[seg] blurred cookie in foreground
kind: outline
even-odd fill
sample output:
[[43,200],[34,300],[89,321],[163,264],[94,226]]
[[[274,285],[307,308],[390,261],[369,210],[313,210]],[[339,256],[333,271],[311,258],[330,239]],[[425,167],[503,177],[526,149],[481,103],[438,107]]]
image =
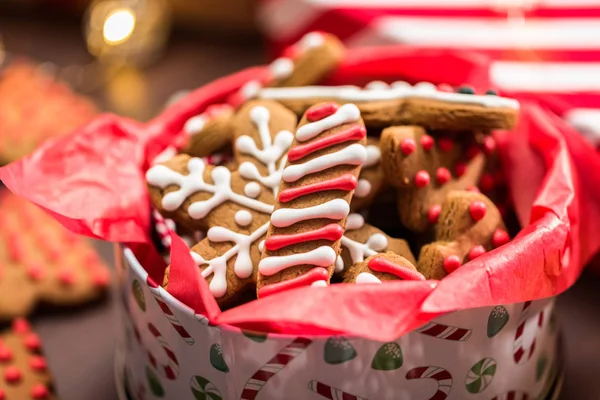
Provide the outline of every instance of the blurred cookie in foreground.
[[100,298],[107,290],[110,280],[109,271],[89,242],[68,231],[46,213],[24,200],[12,195],[6,194],[0,197],[0,224],[3,228],[0,232],[0,321],[30,314],[39,303],[60,307],[68,307],[80,305]]
[[41,340],[31,329],[28,323],[22,319],[16,319],[10,328],[0,331],[0,400],[22,400],[26,399],[39,400],[54,400],[58,397],[53,393],[51,376],[48,370],[46,361],[42,354]]
[[0,72],[0,163],[4,164],[16,160],[29,153],[46,140],[52,138],[62,136],[71,132],[92,119],[98,112],[94,105],[88,100],[73,93],[65,84],[58,82],[39,66],[24,60],[15,60]]

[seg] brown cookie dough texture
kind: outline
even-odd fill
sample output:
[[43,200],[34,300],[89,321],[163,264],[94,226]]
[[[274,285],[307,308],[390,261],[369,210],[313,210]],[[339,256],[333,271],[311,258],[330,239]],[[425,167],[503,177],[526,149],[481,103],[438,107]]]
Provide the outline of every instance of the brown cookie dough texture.
[[39,303],[59,307],[77,306],[99,299],[106,293],[111,278],[108,269],[88,242],[67,230],[40,209],[20,198],[6,193],[0,200],[0,282],[0,321],[30,314]]
[[365,88],[350,86],[333,87],[319,86],[290,87],[286,88],[265,88],[258,91],[258,97],[277,100],[300,116],[308,107],[318,102],[333,101],[343,104],[347,102],[356,104],[359,108],[366,125],[370,128],[383,128],[393,125],[418,125],[431,130],[463,130],[467,127],[476,130],[510,129],[516,124],[518,113],[518,101],[493,95],[479,95],[440,91],[433,84],[424,82],[411,86],[405,82],[395,82],[390,86],[382,82],[378,85]]
[[233,108],[226,104],[218,104],[207,107],[203,113],[191,118],[185,123],[181,140],[185,143],[180,151],[194,157],[204,157],[212,154],[222,149],[231,143],[233,137],[233,133],[230,124],[234,114]]
[[340,107],[335,103],[321,103],[309,108],[303,117],[296,131],[295,139],[288,153],[288,160],[283,172],[280,186],[258,271],[257,289],[260,297],[262,288],[294,279],[308,281],[303,284],[328,284],[339,252],[351,201],[361,168],[367,157],[365,146],[366,142],[366,130],[357,107],[351,103]]
[[458,268],[462,264],[506,243],[509,239],[500,214],[494,203],[481,193],[461,191],[453,191],[448,194],[442,206],[438,221],[435,225],[435,241],[422,247],[416,268],[428,278],[433,279],[440,279]]
[[46,361],[42,354],[42,348],[39,336],[31,330],[30,326],[25,320],[17,319],[13,323],[11,328],[0,331],[0,399],[7,400],[56,400],[57,396],[53,392],[51,375],[48,370]]
[[475,187],[483,171],[485,161],[483,154],[477,153],[469,160],[466,150],[473,144],[471,134],[436,137],[431,136],[420,126],[399,126],[383,129],[380,143],[383,169],[387,179],[398,190],[398,210],[402,223],[409,229],[420,232],[427,230],[436,220],[442,203],[448,192],[455,190],[462,190]]
[[393,252],[387,252],[369,257],[364,261],[353,266],[344,274],[344,282],[361,284],[364,283],[381,283],[382,281],[401,280],[425,280],[424,276],[418,272],[413,263],[407,259]]

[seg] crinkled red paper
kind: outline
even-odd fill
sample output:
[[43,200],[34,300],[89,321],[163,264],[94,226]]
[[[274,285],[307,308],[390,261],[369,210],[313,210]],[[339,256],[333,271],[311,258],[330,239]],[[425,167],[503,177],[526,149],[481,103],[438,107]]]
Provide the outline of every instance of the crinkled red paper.
[[[173,262],[168,290],[176,297],[197,311],[207,315],[213,324],[228,324],[252,330],[303,335],[337,334],[358,335],[382,341],[392,340],[440,314],[463,309],[531,300],[557,295],[572,285],[579,276],[583,266],[600,246],[600,237],[596,228],[600,222],[600,159],[576,132],[535,100],[526,99],[522,102],[520,123],[514,132],[497,134],[517,213],[524,228],[513,241],[468,263],[441,281],[399,281],[378,285],[336,285],[326,288],[303,288],[267,297],[221,313],[184,244],[174,236]],[[253,68],[216,81],[197,90],[146,125],[107,114],[70,136],[49,142],[27,158],[0,169],[0,177],[8,188],[44,208],[75,233],[112,241],[143,244],[149,242],[150,213],[144,175],[148,162],[173,139],[188,118],[202,111],[207,105],[222,101],[259,71]],[[372,79],[443,82],[458,85],[466,82],[483,89],[488,83],[488,63],[476,56],[398,47],[351,50],[344,62],[326,82],[331,83],[359,84]],[[137,252],[153,277],[159,277],[165,267],[159,261],[150,265],[151,256]]]

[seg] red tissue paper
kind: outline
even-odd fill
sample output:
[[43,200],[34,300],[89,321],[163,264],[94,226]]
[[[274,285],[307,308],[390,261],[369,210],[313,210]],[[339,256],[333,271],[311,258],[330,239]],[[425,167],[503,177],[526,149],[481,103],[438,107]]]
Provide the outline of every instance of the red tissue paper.
[[[385,341],[392,340],[441,314],[458,310],[551,297],[563,292],[577,280],[585,264],[600,246],[600,238],[595,229],[600,221],[600,178],[591,172],[600,170],[600,162],[591,146],[565,122],[535,101],[523,100],[520,121],[514,132],[500,132],[497,137],[515,207],[523,228],[514,240],[471,261],[440,281],[397,281],[379,285],[335,285],[325,288],[301,288],[267,297],[224,311],[219,310],[185,245],[174,235],[171,270],[168,292],[198,312],[207,316],[212,324],[227,324],[250,330],[301,335],[345,334]],[[211,104],[220,102],[262,70],[258,66],[221,79],[197,90],[146,124],[106,114],[69,136],[48,142],[28,157],[0,169],[0,178],[10,190],[27,198],[47,211],[74,232],[92,237],[135,245],[136,253],[154,281],[161,282],[164,264],[150,256],[150,211],[144,176],[148,163],[176,137],[187,120]],[[346,59],[326,82],[355,84],[374,79],[403,79],[413,83],[422,80],[459,85],[468,82],[480,88],[488,85],[489,63],[476,56],[446,51],[420,51],[405,46],[350,50]]]

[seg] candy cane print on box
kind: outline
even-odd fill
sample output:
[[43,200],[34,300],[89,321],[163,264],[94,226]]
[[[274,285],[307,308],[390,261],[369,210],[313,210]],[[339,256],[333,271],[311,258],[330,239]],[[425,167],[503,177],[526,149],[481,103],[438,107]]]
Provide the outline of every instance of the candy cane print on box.
[[[531,358],[536,348],[536,338],[535,335],[529,346],[525,346],[523,342],[523,335],[527,321],[529,320],[529,314],[531,305],[530,301],[523,303],[523,309],[521,313],[514,341],[514,349],[513,356],[515,363],[519,364],[523,363]],[[537,315],[536,320],[536,336],[537,334],[537,330],[541,330],[544,320],[544,313],[542,309]]]

